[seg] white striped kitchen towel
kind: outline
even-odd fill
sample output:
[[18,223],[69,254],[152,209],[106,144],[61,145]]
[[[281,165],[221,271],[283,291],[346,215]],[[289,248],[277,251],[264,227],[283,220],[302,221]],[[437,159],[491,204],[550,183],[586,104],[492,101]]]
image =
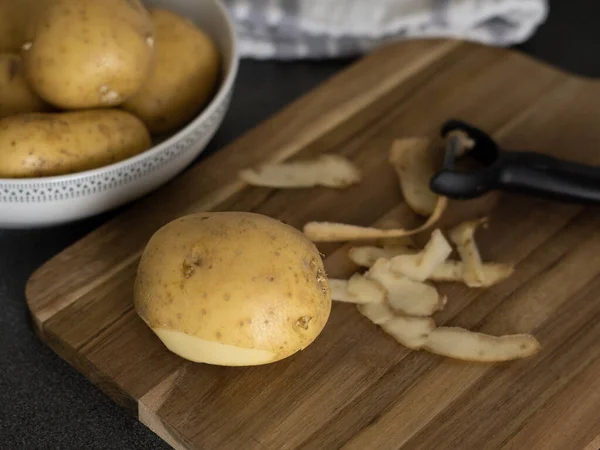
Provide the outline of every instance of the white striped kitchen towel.
[[281,59],[330,58],[360,55],[385,42],[398,39],[448,37],[465,39],[492,45],[505,46],[520,43],[529,38],[546,18],[548,10],[547,0],[222,0],[228,8],[235,22],[240,40],[240,56],[259,59]]

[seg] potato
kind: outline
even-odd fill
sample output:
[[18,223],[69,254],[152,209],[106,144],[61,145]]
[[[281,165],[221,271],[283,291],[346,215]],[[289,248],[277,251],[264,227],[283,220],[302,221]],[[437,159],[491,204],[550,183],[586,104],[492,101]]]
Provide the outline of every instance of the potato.
[[27,114],[7,118],[0,120],[0,178],[39,177],[71,173],[96,168],[116,162],[137,154],[149,148],[151,144],[149,132],[141,121],[129,113],[119,110],[92,110],[76,112]]
[[31,88],[24,75],[22,68],[22,62],[19,54],[8,53],[0,54],[0,119],[10,116],[24,113],[48,111],[50,108]]
[[29,21],[33,14],[45,0],[0,0],[0,52],[18,52],[25,41],[25,35]]
[[156,232],[147,244],[139,264],[134,289],[134,303],[136,311],[169,350],[188,360],[226,366],[244,366],[266,364],[286,358],[311,344],[327,323],[331,307],[330,288],[318,250],[300,231],[279,221],[259,214],[240,212],[195,213],[175,220]]
[[140,117],[147,125],[152,133],[164,133],[171,132],[181,127],[197,115],[208,102],[215,91],[219,76],[220,56],[216,47],[209,37],[188,20],[164,9],[151,9],[150,11],[155,29],[156,49],[156,63],[148,80],[140,91],[124,104],[125,109]]
[[32,22],[21,50],[28,79],[38,94],[48,102],[64,109],[79,109],[112,106],[120,104],[139,90],[149,75],[154,59],[154,30],[150,16],[138,0],[53,0],[40,11]]

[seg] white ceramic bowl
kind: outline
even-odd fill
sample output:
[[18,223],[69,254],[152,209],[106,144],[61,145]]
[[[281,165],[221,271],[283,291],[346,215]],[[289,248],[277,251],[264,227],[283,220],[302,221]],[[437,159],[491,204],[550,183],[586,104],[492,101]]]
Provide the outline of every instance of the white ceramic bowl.
[[161,6],[188,17],[213,38],[221,53],[224,63],[222,80],[216,95],[199,116],[172,136],[139,155],[102,168],[61,176],[21,179],[0,179],[0,228],[28,228],[60,224],[92,216],[109,210],[143,196],[173,178],[194,160],[207,145],[220,125],[228,108],[238,68],[238,54],[234,28],[227,11],[220,0],[148,0],[143,2],[148,6]]

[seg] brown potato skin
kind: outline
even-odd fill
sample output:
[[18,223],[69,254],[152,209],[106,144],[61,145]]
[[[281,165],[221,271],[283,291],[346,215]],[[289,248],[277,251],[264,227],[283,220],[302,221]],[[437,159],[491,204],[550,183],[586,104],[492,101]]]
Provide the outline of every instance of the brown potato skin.
[[26,39],[26,32],[28,24],[33,14],[40,8],[41,4],[48,0],[0,0],[0,53],[9,52],[19,52],[21,47]]
[[210,100],[218,83],[220,67],[220,55],[211,38],[186,19],[164,9],[155,8],[150,10],[156,33],[156,62],[148,79],[141,90],[124,104],[124,108],[141,118],[147,125],[151,132],[155,134],[172,132],[180,128],[196,116]]
[[139,90],[149,75],[154,59],[154,30],[150,16],[138,0],[52,0],[39,12],[29,26],[26,42],[21,49],[26,75],[35,91],[48,102],[62,109],[79,109],[114,106],[120,104]]
[[150,135],[144,124],[134,116],[124,111],[117,110],[102,109],[76,112],[27,114],[14,116],[0,120],[0,178],[20,178],[52,176],[78,172],[108,165],[138,154],[151,147]]
[[243,212],[193,213],[174,220],[157,231],[147,244],[139,264],[134,289],[134,303],[136,311],[150,327],[176,330],[194,337],[247,349],[267,350],[273,353],[275,361],[286,357],[308,346],[320,334],[328,319],[331,308],[331,292],[320,255],[315,245],[298,230],[275,219],[259,214]]
[[51,107],[38,96],[31,88],[24,74],[21,57],[15,53],[4,53],[0,55],[0,119],[14,115],[25,113],[40,112],[50,111]]

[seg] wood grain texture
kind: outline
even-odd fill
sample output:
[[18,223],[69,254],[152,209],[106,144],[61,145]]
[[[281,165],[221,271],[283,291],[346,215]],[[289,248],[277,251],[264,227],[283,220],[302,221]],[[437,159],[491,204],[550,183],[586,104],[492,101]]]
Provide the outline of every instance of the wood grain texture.
[[[283,361],[262,367],[230,368],[194,364],[169,353],[133,310],[131,295],[136,266],[145,243],[158,228],[179,215],[206,210],[249,210],[282,219],[299,228],[312,219],[371,225],[391,216],[403,217],[406,212],[387,153],[393,139],[405,136],[437,136],[440,124],[450,116],[468,120],[489,131],[507,148],[534,150],[600,165],[600,86],[594,82],[568,75],[517,53],[457,41],[431,40],[406,42],[387,46],[356,63],[237,141],[207,159],[46,263],[30,279],[26,290],[29,307],[42,340],[176,449],[432,449],[551,449],[590,450],[600,441],[600,385],[600,304],[596,298],[600,283],[600,215],[595,209],[512,196],[501,196],[494,208],[489,229],[477,235],[485,259],[516,262],[517,270],[511,278],[489,289],[470,289],[458,284],[440,284],[440,290],[450,298],[447,307],[436,315],[436,321],[491,333],[533,332],[544,347],[534,358],[497,365],[468,364],[402,348],[349,305],[335,304],[326,329],[309,348]],[[365,173],[361,184],[342,191],[325,189],[284,190],[250,187],[237,180],[237,170],[263,162],[300,158],[326,152],[341,154],[355,161]],[[356,269],[346,258],[347,243],[320,244],[329,276],[346,277]]]

